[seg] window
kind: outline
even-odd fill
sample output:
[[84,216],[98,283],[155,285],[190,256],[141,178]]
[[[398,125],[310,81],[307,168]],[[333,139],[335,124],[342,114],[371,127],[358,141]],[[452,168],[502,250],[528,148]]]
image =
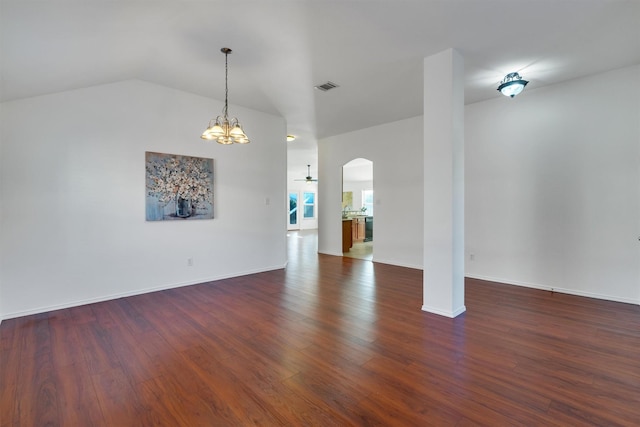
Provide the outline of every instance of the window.
[[311,192],[303,192],[303,218],[307,219],[311,219],[315,217],[315,193]]
[[362,206],[367,209],[366,210],[366,215],[371,216],[373,216],[374,205],[373,190],[363,190],[362,193]]
[[298,193],[289,193],[289,224],[292,225],[296,225],[298,222]]

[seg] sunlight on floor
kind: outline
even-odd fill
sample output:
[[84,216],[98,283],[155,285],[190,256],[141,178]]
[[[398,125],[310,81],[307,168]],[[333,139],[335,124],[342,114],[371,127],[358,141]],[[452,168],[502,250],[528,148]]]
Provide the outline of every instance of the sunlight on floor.
[[373,240],[368,242],[354,243],[348,252],[344,252],[342,256],[347,257],[368,260],[373,260]]

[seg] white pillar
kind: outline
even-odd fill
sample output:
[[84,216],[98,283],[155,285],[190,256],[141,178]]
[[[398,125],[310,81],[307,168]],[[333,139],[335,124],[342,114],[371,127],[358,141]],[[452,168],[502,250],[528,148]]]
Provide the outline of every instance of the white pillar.
[[462,56],[455,50],[449,49],[424,59],[424,258],[423,303],[422,310],[453,318],[465,311],[464,298],[464,66]]

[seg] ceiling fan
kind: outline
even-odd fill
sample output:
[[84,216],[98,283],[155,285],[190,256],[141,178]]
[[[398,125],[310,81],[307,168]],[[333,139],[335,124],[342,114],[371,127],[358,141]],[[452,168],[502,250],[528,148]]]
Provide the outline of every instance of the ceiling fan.
[[310,182],[316,182],[319,180],[317,179],[313,179],[310,174],[310,165],[307,165],[308,170],[307,175],[305,178],[306,179],[295,179],[295,181],[304,181],[309,183]]

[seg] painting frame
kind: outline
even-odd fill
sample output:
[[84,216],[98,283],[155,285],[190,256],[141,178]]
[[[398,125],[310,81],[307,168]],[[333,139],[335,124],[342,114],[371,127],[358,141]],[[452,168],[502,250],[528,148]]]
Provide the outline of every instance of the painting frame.
[[197,220],[214,218],[214,159],[201,157],[162,153],[145,151],[145,195],[146,221]]

